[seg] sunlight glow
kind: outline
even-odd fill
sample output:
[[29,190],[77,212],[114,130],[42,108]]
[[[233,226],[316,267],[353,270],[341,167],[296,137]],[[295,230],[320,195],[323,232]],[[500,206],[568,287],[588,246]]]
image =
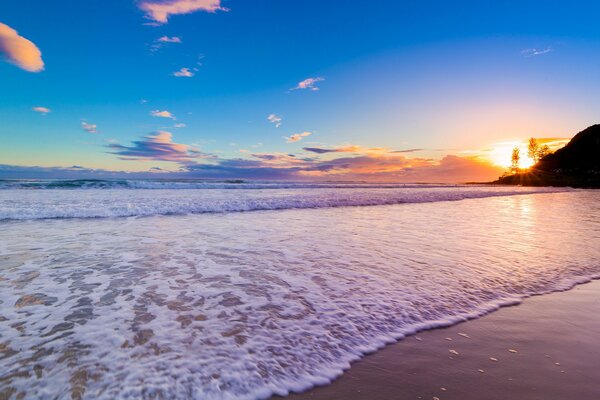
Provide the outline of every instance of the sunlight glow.
[[514,147],[518,147],[520,150],[520,168],[529,168],[534,164],[534,160],[527,156],[527,143],[519,141],[513,141],[509,142],[503,142],[495,144],[493,148],[485,155],[491,163],[495,165],[507,168],[511,166],[511,161],[512,151]]

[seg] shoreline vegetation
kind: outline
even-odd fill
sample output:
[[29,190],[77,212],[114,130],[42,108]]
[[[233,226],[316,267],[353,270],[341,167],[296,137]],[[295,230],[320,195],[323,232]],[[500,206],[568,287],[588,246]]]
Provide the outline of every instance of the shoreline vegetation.
[[[542,154],[533,166],[526,170],[519,170],[518,165],[519,158],[518,149],[513,152],[513,165],[509,172],[490,184],[533,186],[568,186],[576,188],[600,188],[600,124],[591,126],[575,135],[567,145],[553,153],[545,154],[548,149],[542,149]],[[530,153],[536,151],[534,138],[530,142]]]

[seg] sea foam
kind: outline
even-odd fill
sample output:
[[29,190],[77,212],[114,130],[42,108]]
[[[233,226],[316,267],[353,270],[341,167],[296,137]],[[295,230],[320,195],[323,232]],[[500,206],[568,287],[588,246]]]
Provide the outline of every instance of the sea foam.
[[[384,185],[324,184],[317,186],[301,183],[271,183],[263,184],[253,183],[233,190],[216,187],[189,189],[190,182],[184,182],[185,188],[170,189],[141,189],[90,188],[82,190],[65,189],[41,190],[6,189],[0,191],[0,220],[13,220],[63,218],[89,218],[195,214],[251,211],[358,206],[368,206],[462,200],[466,199],[523,194],[569,191],[573,189],[478,186]],[[167,183],[151,182],[153,186]],[[169,181],[169,186],[178,183]]]
[[3,221],[0,230],[0,331],[3,353],[0,390],[31,398],[70,398],[77,395],[91,399],[165,398],[182,399],[257,399],[306,389],[330,382],[365,354],[419,330],[440,327],[482,315],[501,306],[515,304],[530,295],[562,290],[600,275],[600,196],[594,191],[571,191],[404,205],[288,210],[258,213],[212,213],[196,215],[131,218]]

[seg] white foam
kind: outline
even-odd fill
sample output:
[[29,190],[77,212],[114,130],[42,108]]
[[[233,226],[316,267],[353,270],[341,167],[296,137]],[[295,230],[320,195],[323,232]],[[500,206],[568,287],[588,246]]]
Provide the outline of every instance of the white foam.
[[418,186],[420,187],[335,188],[328,187],[307,189],[303,187],[268,189],[240,189],[236,190],[218,189],[205,190],[199,189],[165,189],[143,190],[99,189],[75,190],[66,189],[44,190],[26,190],[12,189],[0,190],[0,220],[13,220],[63,218],[91,218],[214,213],[293,209],[356,206],[367,206],[463,200],[474,198],[569,191],[573,189],[478,186],[436,186]]
[[[562,290],[600,275],[600,193],[589,191],[482,198],[466,202],[444,202],[384,207],[281,211],[274,213],[240,213],[141,218],[89,220],[4,221],[0,230],[0,316],[0,342],[17,352],[2,360],[2,389],[12,388],[30,398],[70,398],[72,390],[85,389],[84,398],[116,399],[161,397],[179,399],[256,399],[302,390],[332,381],[363,355],[420,330],[445,326],[480,316],[502,306],[516,304],[528,296]],[[38,293],[55,299],[47,305],[14,306],[22,296]],[[35,366],[42,366],[40,379],[35,376]]]

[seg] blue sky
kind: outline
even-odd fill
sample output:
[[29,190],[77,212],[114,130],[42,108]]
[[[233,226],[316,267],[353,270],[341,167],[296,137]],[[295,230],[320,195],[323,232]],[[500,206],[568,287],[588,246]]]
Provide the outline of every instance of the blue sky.
[[[502,168],[499,149],[531,138],[567,138],[597,121],[600,99],[600,30],[596,20],[600,7],[596,2],[520,1],[460,1],[456,2],[229,0],[92,0],[84,2],[22,0],[0,3],[0,22],[8,28],[0,31],[0,49],[6,62],[0,62],[0,152],[1,176],[10,176],[11,166],[47,168],[50,177],[67,173],[63,169],[74,165],[109,171],[169,171],[187,177],[230,177],[317,178],[454,181],[493,178]],[[44,70],[32,71],[18,60],[11,29],[41,52]],[[329,152],[308,151],[303,148],[337,150]],[[169,10],[165,15],[147,10]],[[40,173],[40,168],[29,171],[32,176]]]

